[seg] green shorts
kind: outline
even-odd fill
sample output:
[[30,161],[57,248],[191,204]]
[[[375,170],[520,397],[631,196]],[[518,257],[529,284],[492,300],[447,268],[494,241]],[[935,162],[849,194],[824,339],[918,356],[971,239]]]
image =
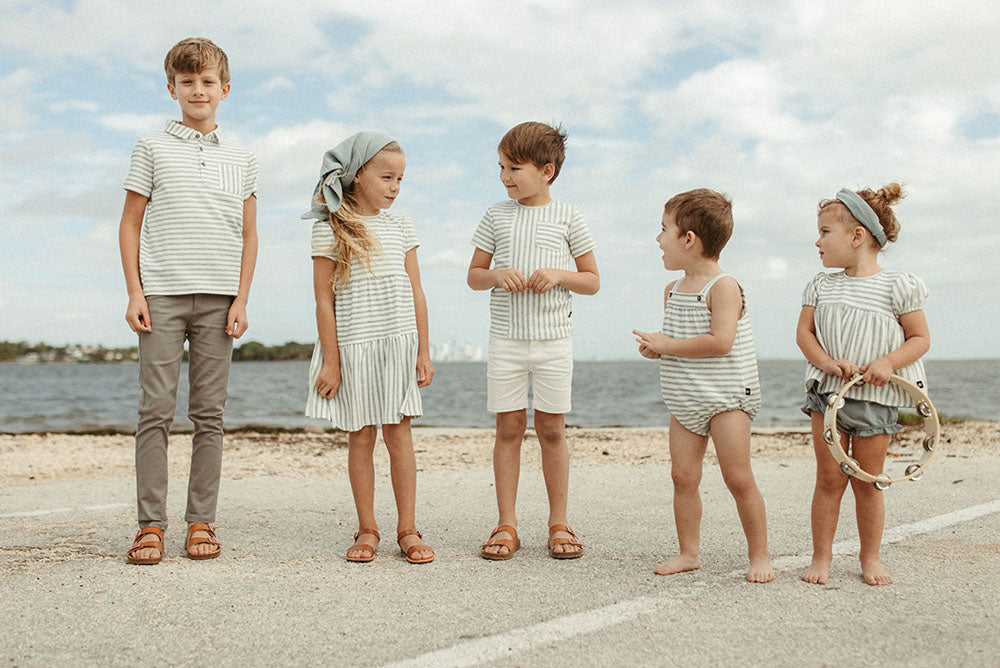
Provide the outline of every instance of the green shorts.
[[[895,434],[903,428],[898,423],[898,408],[867,401],[858,400],[844,397],[844,405],[837,410],[837,429],[850,436],[867,437],[883,434]],[[828,396],[835,396],[835,393],[821,393],[816,390],[816,383],[807,389],[806,403],[801,410],[807,415],[814,411],[824,414],[828,406]]]

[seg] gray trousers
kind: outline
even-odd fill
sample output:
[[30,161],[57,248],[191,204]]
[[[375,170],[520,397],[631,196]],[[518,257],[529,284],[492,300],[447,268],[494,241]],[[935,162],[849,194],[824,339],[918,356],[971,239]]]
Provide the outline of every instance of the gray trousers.
[[136,473],[138,522],[140,527],[154,526],[167,528],[168,437],[176,406],[176,397],[185,339],[189,342],[189,418],[194,426],[185,522],[214,522],[220,481],[223,434],[223,418],[232,351],[232,339],[226,332],[228,312],[233,300],[232,295],[190,294],[175,296],[147,296],[152,332],[139,334],[139,378],[142,393],[136,437]]

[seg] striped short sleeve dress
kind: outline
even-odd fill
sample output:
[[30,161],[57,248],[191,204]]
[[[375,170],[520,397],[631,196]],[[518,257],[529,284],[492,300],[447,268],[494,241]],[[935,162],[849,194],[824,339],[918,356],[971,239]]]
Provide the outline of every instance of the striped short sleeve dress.
[[[368,425],[397,424],[405,417],[420,417],[422,410],[421,400],[417,387],[416,363],[418,342],[412,286],[405,268],[405,254],[419,244],[410,219],[384,212],[365,218],[365,224],[377,239],[381,248],[373,254],[371,270],[354,259],[350,283],[336,292],[335,310],[342,379],[341,387],[331,400],[321,397],[316,389],[316,382],[323,366],[322,346],[317,340],[309,370],[309,392],[305,414],[310,417],[330,420],[334,427],[348,431],[356,431]],[[312,256],[336,260],[333,230],[326,221],[316,221],[312,234]]]
[[[743,410],[753,419],[761,408],[761,397],[754,341],[744,291],[740,285],[743,308],[732,347],[725,355],[701,358],[691,358],[663,355],[660,361],[660,376],[662,397],[671,413],[685,428],[699,435],[708,435],[710,420],[717,414],[731,410]],[[707,305],[707,295],[716,282],[728,274],[722,273],[711,279],[699,293],[670,292],[664,309],[663,332],[667,337],[683,339],[710,333],[711,315]]]
[[[882,269],[878,274],[865,277],[849,277],[842,271],[830,274],[821,271],[812,279],[803,292],[802,304],[815,308],[814,324],[818,341],[825,351],[835,359],[847,359],[861,366],[901,347],[906,340],[899,318],[903,314],[922,309],[929,293],[922,280],[908,273]],[[912,400],[906,392],[893,383],[880,387],[868,384],[856,385],[849,390],[846,396],[852,399],[896,407],[912,405]],[[806,389],[814,388],[823,394],[839,391],[844,380],[823,372],[807,362]],[[894,372],[920,387],[926,388],[926,376],[922,359]]]

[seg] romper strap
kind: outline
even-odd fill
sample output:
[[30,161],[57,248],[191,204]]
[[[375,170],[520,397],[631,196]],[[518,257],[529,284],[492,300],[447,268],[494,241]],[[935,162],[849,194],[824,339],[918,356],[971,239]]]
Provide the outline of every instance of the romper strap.
[[729,276],[726,272],[721,272],[714,277],[705,285],[700,293],[699,293],[703,298],[707,296],[708,293],[717,281],[724,277]]
[[[717,281],[725,277],[730,276],[728,273],[722,272],[711,279],[705,286],[699,294],[699,301],[705,301],[707,304],[707,294]],[[741,297],[741,306],[740,317],[743,317],[747,310],[746,297],[742,284],[737,281]]]

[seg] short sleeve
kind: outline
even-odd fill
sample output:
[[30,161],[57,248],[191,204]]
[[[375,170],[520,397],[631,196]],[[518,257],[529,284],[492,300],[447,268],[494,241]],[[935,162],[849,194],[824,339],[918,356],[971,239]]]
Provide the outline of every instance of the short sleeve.
[[472,240],[473,245],[492,255],[496,253],[496,240],[494,224],[489,210],[487,210],[477,228]]
[[826,272],[820,272],[808,283],[803,292],[802,297],[802,306],[809,306],[815,308],[818,303],[818,298],[820,286],[827,276]]
[[408,252],[410,250],[419,246],[419,242],[415,228],[410,218],[402,218],[402,229],[404,244],[404,251]]
[[132,151],[129,171],[124,183],[124,189],[135,192],[149,199],[153,188],[153,156],[148,144],[141,137]]
[[311,239],[312,251],[311,253],[312,257],[324,257],[332,260],[337,261],[334,232],[328,221],[322,220],[316,220],[313,226]]
[[894,283],[892,290],[891,303],[893,311],[896,315],[900,315],[922,309],[928,296],[929,292],[923,281],[919,278],[910,274],[900,274]]
[[257,193],[258,188],[259,168],[258,159],[255,153],[251,151],[248,156],[246,168],[244,171],[243,190],[243,199],[245,200]]
[[572,216],[569,222],[568,231],[568,244],[570,252],[573,258],[577,258],[595,249],[596,245],[591,235],[582,215],[577,209],[573,208]]

